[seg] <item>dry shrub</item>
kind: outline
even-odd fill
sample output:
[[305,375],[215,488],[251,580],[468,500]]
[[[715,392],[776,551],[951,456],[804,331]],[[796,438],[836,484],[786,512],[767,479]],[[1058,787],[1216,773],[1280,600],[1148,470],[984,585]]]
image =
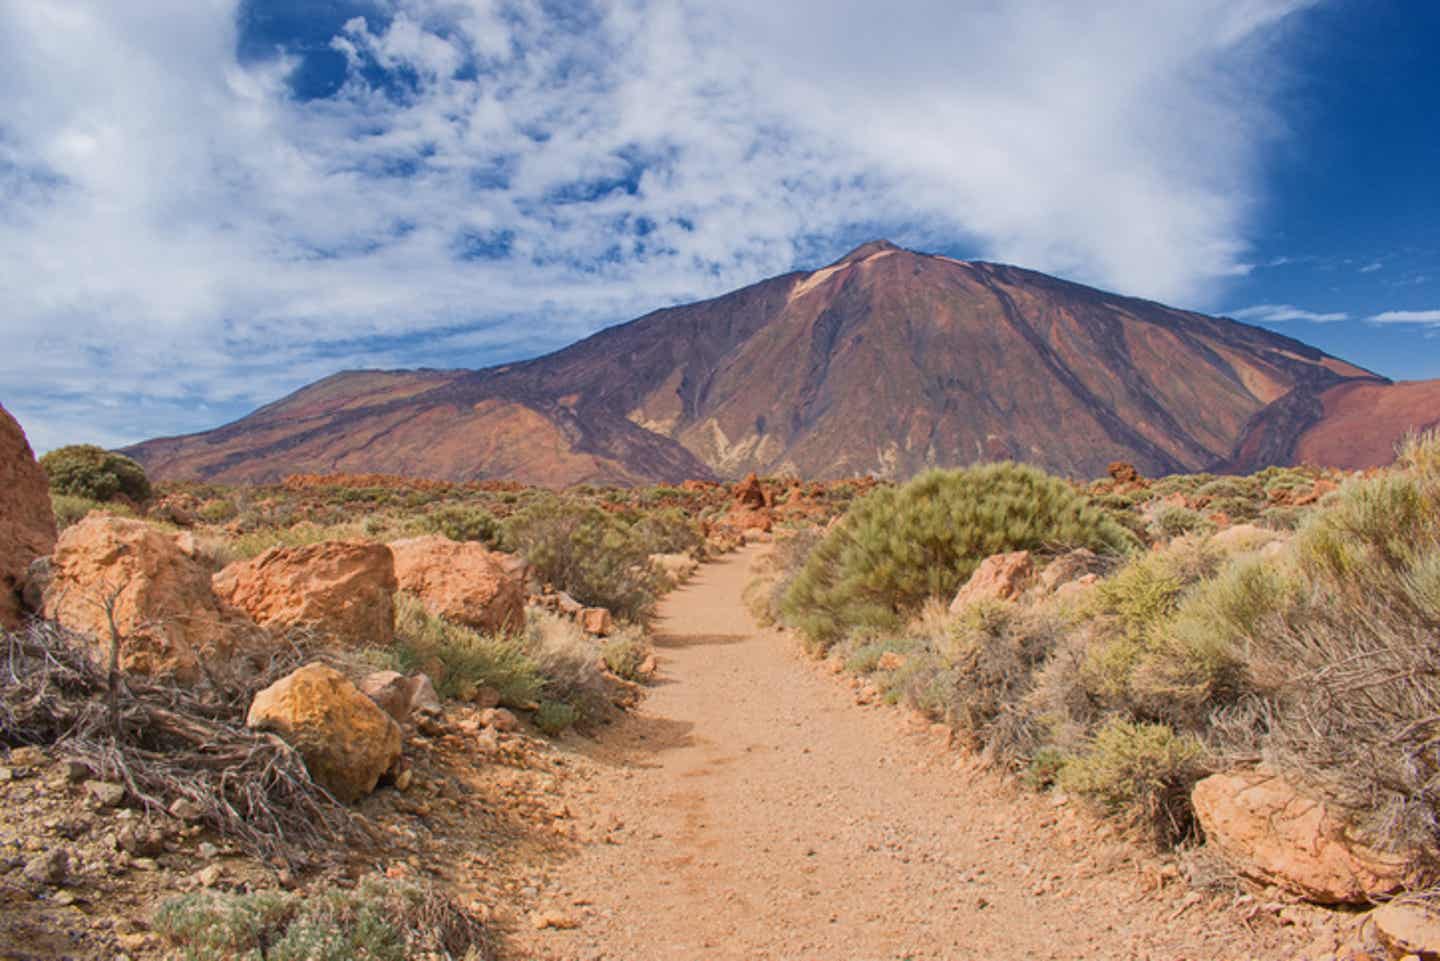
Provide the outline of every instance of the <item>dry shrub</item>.
[[438,961],[489,961],[497,956],[494,940],[483,924],[431,886],[369,878],[352,890],[332,890],[305,895],[277,891],[231,894],[204,892],[172,899],[161,906],[155,918],[156,929],[185,961],[246,961],[255,957],[276,961],[348,961],[405,961],[416,958],[432,958]]
[[189,689],[136,677],[120,677],[112,690],[110,676],[89,657],[90,642],[48,622],[34,622],[23,631],[0,636],[0,743],[49,745],[88,766],[98,778],[118,782],[151,814],[162,815],[180,798],[198,807],[201,821],[256,856],[291,858],[334,845],[363,842],[368,836],[348,810],[312,780],[300,755],[280,738],[244,727],[245,713],[255,692],[288,673],[306,659],[302,650],[274,659],[267,668],[232,686]]
[[523,636],[501,633],[488,635],[431,614],[419,599],[405,592],[396,594],[396,627],[395,666],[405,671],[434,670],[434,663],[438,662],[436,691],[446,697],[467,697],[478,688],[489,687],[499,692],[502,704],[516,708],[531,708],[539,698],[546,685],[543,668],[532,655],[530,642]]

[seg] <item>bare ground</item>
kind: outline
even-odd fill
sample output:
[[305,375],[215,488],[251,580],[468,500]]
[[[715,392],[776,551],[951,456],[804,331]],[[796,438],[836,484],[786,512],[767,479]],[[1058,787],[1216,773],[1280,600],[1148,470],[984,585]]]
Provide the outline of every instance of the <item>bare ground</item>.
[[975,767],[923,724],[894,708],[858,708],[850,688],[805,656],[788,637],[758,630],[739,600],[756,547],[709,566],[663,602],[659,630],[660,680],[640,710],[594,741],[572,741],[574,772],[559,788],[583,821],[582,843],[552,852],[524,899],[536,912],[512,925],[513,957],[616,960],[787,959],[810,961],[1030,958],[1202,959],[1324,957],[1335,945],[1336,918],[1322,911],[1243,896],[1234,888],[1197,892],[1180,879],[1176,866],[1119,837],[1071,803],[1034,795]]

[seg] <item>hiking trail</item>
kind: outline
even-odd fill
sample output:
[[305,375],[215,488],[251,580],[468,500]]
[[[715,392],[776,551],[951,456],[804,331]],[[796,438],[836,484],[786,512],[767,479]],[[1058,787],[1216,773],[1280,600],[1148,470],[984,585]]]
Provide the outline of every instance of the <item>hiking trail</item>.
[[708,566],[661,602],[656,629],[660,672],[638,711],[590,740],[569,741],[575,773],[563,790],[589,835],[568,854],[557,854],[532,896],[558,923],[542,930],[522,921],[512,935],[519,956],[584,961],[685,961],[691,959],[830,961],[898,961],[902,959],[1151,959],[1294,958],[1325,931],[1267,913],[1247,922],[1231,904],[1235,894],[1194,892],[1167,864],[1075,808],[978,771],[966,755],[946,747],[943,737],[901,709],[857,706],[852,689],[802,652],[792,637],[758,629],[740,599],[759,546],[754,545]]

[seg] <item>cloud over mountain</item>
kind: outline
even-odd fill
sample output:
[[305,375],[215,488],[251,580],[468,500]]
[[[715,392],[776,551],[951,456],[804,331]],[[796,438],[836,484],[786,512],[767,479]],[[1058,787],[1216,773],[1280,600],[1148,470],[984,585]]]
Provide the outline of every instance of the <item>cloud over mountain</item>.
[[[1246,233],[1260,152],[1279,126],[1265,105],[1283,71],[1286,18],[1302,0],[994,4],[914,0],[897,10],[866,3],[611,0],[559,5],[532,0],[376,0],[316,5],[337,14],[319,42],[285,42],[259,51],[246,30],[274,4],[228,0],[13,0],[0,8],[0,281],[7,297],[0,378],[40,447],[82,437],[110,443],[210,423],[342,366],[481,363],[535,353],[647,308],[717,293],[794,266],[824,262],[853,240],[885,232],[904,243],[1023,264],[1130,292],[1203,307],[1245,264]],[[332,96],[302,96],[296,80],[321,55],[343,64]]]

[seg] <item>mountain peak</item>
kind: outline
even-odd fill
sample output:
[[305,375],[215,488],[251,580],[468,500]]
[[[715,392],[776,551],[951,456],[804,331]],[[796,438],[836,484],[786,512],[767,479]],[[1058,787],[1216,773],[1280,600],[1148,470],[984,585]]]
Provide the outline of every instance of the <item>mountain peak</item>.
[[885,239],[878,239],[867,242],[856,248],[830,266],[836,266],[861,261],[879,253],[903,251],[903,248]]

